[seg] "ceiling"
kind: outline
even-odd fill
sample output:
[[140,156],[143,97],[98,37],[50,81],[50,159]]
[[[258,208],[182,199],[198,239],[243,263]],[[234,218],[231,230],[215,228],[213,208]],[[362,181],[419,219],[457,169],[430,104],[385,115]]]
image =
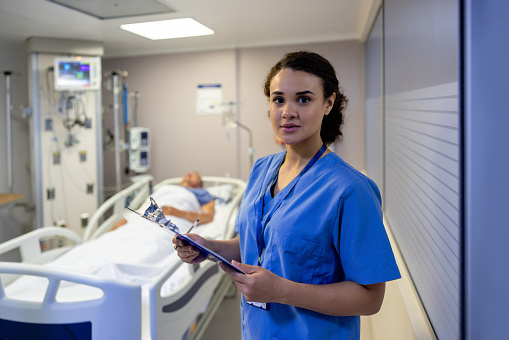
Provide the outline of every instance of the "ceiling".
[[[47,0],[0,0],[0,42],[23,43],[28,37],[44,37],[100,41],[104,48],[104,57],[112,57],[170,53],[243,47],[250,47],[347,40],[364,40],[368,32],[381,0],[189,0],[94,0],[114,6],[120,6],[137,1],[155,1],[172,8],[175,12],[139,15],[108,19],[101,19]],[[215,31],[215,35],[154,41],[141,37],[120,29],[120,24],[180,18],[191,17]],[[77,2],[86,0],[69,0]]]

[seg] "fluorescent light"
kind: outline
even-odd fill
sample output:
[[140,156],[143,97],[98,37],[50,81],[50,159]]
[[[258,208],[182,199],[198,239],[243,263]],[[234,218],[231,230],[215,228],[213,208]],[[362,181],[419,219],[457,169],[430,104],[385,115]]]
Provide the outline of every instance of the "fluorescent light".
[[120,28],[153,40],[167,39],[214,34],[214,31],[191,18],[184,18],[180,19],[168,20],[150,22],[138,23],[121,25]]

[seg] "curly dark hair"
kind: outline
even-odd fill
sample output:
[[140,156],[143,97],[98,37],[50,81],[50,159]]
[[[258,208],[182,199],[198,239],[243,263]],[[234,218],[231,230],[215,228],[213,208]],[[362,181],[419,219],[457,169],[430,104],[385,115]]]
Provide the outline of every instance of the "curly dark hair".
[[277,73],[283,69],[288,68],[297,71],[303,71],[314,75],[321,79],[323,87],[324,99],[336,92],[336,98],[330,113],[323,118],[320,134],[322,140],[324,144],[329,145],[342,138],[342,133],[341,129],[344,121],[343,113],[348,101],[344,94],[340,91],[339,84],[334,67],[330,63],[327,59],[316,53],[307,51],[289,52],[272,67],[265,79],[264,90],[265,95],[270,98],[270,83]]

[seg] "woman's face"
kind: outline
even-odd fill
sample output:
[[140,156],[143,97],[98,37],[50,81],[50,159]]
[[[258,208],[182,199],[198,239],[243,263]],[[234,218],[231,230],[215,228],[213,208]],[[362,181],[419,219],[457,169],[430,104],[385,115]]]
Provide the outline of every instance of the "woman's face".
[[322,143],[320,136],[320,131],[323,117],[329,113],[334,102],[335,96],[335,92],[331,97],[324,99],[322,82],[320,78],[312,74],[302,71],[297,71],[286,68],[280,71],[275,75],[270,84],[269,113],[272,125],[275,135],[287,145],[309,145],[313,147]]

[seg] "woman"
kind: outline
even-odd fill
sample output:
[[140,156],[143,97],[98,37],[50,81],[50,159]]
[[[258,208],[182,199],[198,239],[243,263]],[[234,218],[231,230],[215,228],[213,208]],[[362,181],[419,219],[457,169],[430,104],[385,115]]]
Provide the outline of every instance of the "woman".
[[[220,241],[205,240],[196,235],[190,237],[226,258],[246,274],[238,273],[222,265],[223,269],[231,276],[242,295],[242,333],[244,339],[360,339],[360,315],[369,315],[378,312],[383,300],[386,282],[400,277],[382,221],[381,198],[378,189],[374,183],[325,147],[340,138],[346,99],[339,89],[339,85],[333,66],[318,54],[302,51],[288,54],[273,67],[267,76],[264,91],[269,100],[269,115],[275,135],[285,143],[287,151],[259,159],[252,170],[236,223],[238,237],[232,240]],[[174,238],[178,254],[184,262],[193,263],[202,261],[203,257],[191,247]]]

